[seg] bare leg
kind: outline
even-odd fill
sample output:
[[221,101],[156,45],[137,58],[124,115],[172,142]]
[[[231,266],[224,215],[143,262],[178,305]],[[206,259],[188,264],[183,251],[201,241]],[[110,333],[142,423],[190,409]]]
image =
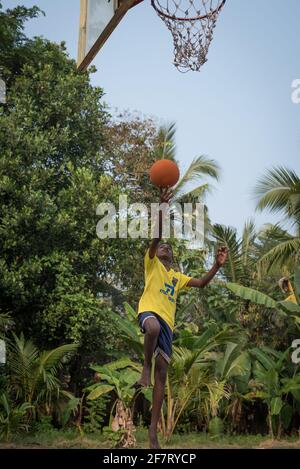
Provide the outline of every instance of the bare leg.
[[167,361],[163,358],[161,354],[158,354],[155,361],[155,382],[153,391],[152,408],[151,422],[149,430],[149,443],[151,449],[160,449],[157,437],[157,427],[165,394],[165,386],[167,374],[168,365]]
[[143,386],[151,386],[151,370],[152,358],[154,351],[156,347],[158,336],[160,332],[160,325],[158,320],[154,317],[149,317],[144,323],[145,332],[144,343],[144,364],[142,374],[140,379],[138,383]]

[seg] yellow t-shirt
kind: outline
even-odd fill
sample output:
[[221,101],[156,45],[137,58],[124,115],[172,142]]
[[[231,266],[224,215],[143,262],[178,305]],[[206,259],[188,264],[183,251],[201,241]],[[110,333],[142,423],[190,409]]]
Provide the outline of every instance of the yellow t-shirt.
[[150,311],[154,312],[162,318],[170,327],[173,331],[175,321],[176,301],[179,291],[184,288],[188,288],[187,283],[192,277],[183,274],[172,269],[168,271],[156,255],[151,259],[149,256],[149,248],[145,254],[144,263],[145,287],[138,306],[138,314],[146,311]]

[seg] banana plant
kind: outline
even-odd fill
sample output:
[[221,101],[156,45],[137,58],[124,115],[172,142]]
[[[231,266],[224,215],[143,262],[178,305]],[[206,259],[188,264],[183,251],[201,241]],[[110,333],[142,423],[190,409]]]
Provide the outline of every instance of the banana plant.
[[110,419],[109,426],[113,432],[117,433],[117,439],[113,438],[118,446],[127,447],[135,446],[136,441],[134,435],[135,430],[132,418],[132,407],[134,403],[134,399],[137,395],[135,385],[141,373],[142,369],[141,365],[127,358],[123,358],[99,367],[96,365],[91,367],[96,373],[96,379],[98,382],[92,385],[87,388],[88,394],[86,399],[94,400],[105,394],[112,393],[114,396],[114,402],[110,414]]
[[266,294],[257,290],[237,284],[238,283],[227,282],[227,283],[219,281],[218,283],[222,285],[231,291],[237,296],[252,303],[265,306],[266,308],[273,309],[277,310],[282,316],[288,316],[292,318],[298,327],[300,324],[300,304],[299,300],[300,296],[300,266],[297,264],[295,271],[295,295],[297,300],[297,304],[291,301],[284,300],[280,301],[274,300],[273,298]]
[[143,357],[143,335],[138,325],[137,318],[137,313],[129,304],[125,302],[124,305],[126,315],[122,317],[119,313],[111,312],[111,314],[117,317],[118,325],[120,332],[121,337],[125,340],[127,345],[135,352],[141,360]]
[[289,363],[288,359],[290,352],[289,348],[284,352],[279,352],[267,347],[260,348],[262,349],[254,348],[248,351],[254,360],[253,367],[253,372],[254,380],[251,381],[251,387],[255,389],[245,394],[244,398],[249,400],[260,399],[266,403],[268,410],[268,424],[270,436],[274,439],[274,429],[277,425],[277,437],[280,437],[282,424],[287,429],[290,423],[293,413],[293,409],[287,400],[289,394],[298,402],[300,402],[300,376],[296,374],[297,369],[295,369],[292,377],[287,376]]

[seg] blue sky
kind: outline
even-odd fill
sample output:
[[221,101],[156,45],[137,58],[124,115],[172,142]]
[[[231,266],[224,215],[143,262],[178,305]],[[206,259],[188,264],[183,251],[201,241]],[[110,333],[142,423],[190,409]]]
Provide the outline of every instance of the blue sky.
[[[175,121],[177,126],[177,156],[182,172],[196,155],[204,154],[218,161],[222,169],[221,183],[213,183],[215,189],[207,200],[212,221],[237,227],[240,232],[246,219],[254,216],[258,227],[264,223],[280,221],[280,215],[271,215],[267,212],[255,214],[255,202],[252,196],[252,189],[256,181],[267,169],[277,165],[284,165],[300,172],[300,104],[291,103],[292,80],[300,77],[300,37],[299,32],[300,0],[228,0],[220,16],[208,56],[208,61],[200,72],[179,73],[172,63],[173,52],[171,35],[150,5],[150,0],[145,0],[127,14],[94,61],[98,71],[93,76],[93,83],[104,88],[106,101],[113,109],[138,111],[145,115],[153,116],[163,122]],[[31,6],[35,4],[45,11],[46,16],[30,21],[25,30],[29,36],[41,35],[56,42],[65,40],[71,57],[76,58],[79,20],[79,0],[1,0],[4,8],[20,5]]]

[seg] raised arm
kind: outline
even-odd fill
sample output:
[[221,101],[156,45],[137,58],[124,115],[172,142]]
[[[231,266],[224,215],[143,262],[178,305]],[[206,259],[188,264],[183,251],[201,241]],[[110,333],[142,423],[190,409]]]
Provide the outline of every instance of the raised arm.
[[[158,235],[158,236],[153,238],[150,245],[149,250],[149,257],[152,258],[155,256],[157,248],[162,236],[162,222],[163,216],[162,211],[160,208],[158,218],[156,219],[156,223],[155,227],[154,234],[158,231]],[[171,199],[172,195],[172,190],[169,188],[160,188],[160,203],[169,203]],[[157,229],[157,222],[158,224],[158,230]]]
[[202,277],[198,279],[196,278],[192,278],[187,284],[187,286],[199,288],[202,288],[208,284],[213,278],[217,272],[218,272],[219,268],[223,266],[226,260],[228,252],[227,247],[223,246],[218,249],[215,262],[210,270]]

